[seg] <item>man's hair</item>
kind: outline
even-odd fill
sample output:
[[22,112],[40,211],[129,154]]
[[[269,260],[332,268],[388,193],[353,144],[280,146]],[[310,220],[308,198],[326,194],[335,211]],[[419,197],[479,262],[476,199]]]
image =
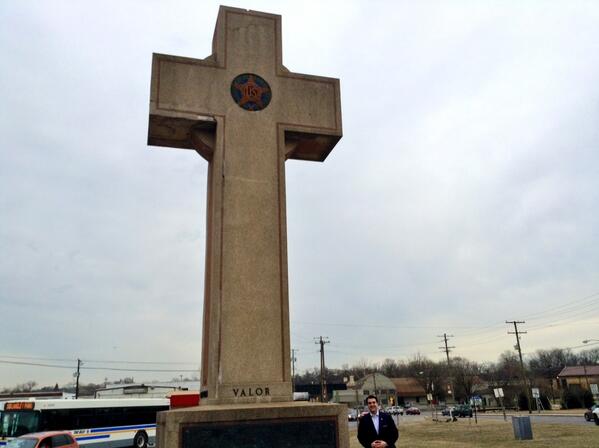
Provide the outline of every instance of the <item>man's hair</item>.
[[367,403],[368,401],[368,400],[373,399],[378,403],[378,399],[377,396],[370,394],[372,395],[367,396]]

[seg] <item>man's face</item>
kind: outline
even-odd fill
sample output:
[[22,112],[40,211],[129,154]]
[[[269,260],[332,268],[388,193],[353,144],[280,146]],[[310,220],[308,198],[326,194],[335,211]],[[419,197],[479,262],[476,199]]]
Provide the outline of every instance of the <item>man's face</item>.
[[378,408],[378,404],[376,399],[371,398],[367,400],[367,404],[368,408],[371,413],[376,413],[376,412]]

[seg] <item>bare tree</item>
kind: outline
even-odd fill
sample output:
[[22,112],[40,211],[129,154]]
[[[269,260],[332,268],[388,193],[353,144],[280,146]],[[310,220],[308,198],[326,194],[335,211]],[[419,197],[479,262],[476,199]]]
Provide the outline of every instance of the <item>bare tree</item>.
[[481,374],[480,367],[478,363],[459,357],[453,357],[451,367],[454,384],[456,399],[466,401],[474,394],[475,386],[481,383],[480,373]]
[[407,364],[407,370],[410,376],[416,379],[423,389],[428,393],[432,394],[439,399],[444,399],[446,394],[445,387],[449,377],[446,365],[443,363],[437,363],[427,358],[420,354],[416,354]]

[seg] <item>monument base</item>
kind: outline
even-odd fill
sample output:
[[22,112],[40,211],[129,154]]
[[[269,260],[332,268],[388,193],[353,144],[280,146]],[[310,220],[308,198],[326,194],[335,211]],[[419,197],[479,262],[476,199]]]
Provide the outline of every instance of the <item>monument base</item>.
[[285,403],[217,405],[209,405],[166,411],[158,413],[157,426],[157,448],[263,448],[277,447],[286,448],[349,448],[349,439],[346,406],[341,405],[299,402],[287,402]]

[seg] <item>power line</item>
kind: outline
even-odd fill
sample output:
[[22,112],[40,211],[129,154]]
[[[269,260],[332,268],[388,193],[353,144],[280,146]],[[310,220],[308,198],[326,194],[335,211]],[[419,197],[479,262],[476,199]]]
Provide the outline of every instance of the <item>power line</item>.
[[[175,364],[182,365],[194,365],[198,363],[193,362],[161,361],[133,361],[111,360],[102,360],[80,359],[85,362],[116,364],[136,364],[159,365],[163,364],[166,365],[171,365]],[[76,362],[77,358],[56,358],[34,357],[21,356],[9,355],[4,355],[0,354],[0,358],[2,358],[32,360],[54,361],[61,362],[69,362],[73,363]]]
[[99,367],[82,367],[82,369],[90,370],[109,371],[115,371],[136,372],[198,372],[200,369],[139,369],[121,368]]
[[35,363],[19,361],[13,361],[1,360],[0,358],[0,364],[22,365],[41,367],[55,368],[59,368],[72,370],[73,366],[56,365],[41,363]]
[[[557,319],[544,324],[537,324],[531,327],[533,329],[544,327],[554,326],[558,326],[562,322],[575,322],[585,320],[584,317],[588,316],[589,312],[587,308],[576,312],[572,315],[561,319]],[[594,308],[599,305],[599,303],[593,307]],[[578,318],[579,316],[584,318]]]
[[158,361],[129,361],[107,360],[91,360],[83,359],[83,361],[88,362],[102,363],[113,364],[129,364],[152,365],[194,365],[198,362],[180,362]]
[[[325,322],[327,323],[319,322],[292,321],[293,324],[308,325],[312,325],[326,327],[350,327],[354,328],[358,326],[360,327],[373,328],[406,329],[439,329],[439,326],[423,325],[397,325],[375,324],[353,323],[335,323]],[[451,326],[451,328],[458,329],[476,329],[487,328],[484,326]]]
[[[564,347],[557,347],[557,349],[564,350],[572,350],[580,348],[591,347],[599,345],[599,342],[592,342],[594,343],[590,343],[579,345]],[[534,352],[525,352],[524,355],[530,355],[534,354]]]
[[[97,366],[81,366],[80,369],[83,370],[114,371],[135,372],[197,372],[198,369],[189,370],[185,369],[143,369],[121,368],[117,368]],[[70,366],[50,364],[19,361],[0,360],[0,364],[21,365],[42,367],[67,369],[71,370],[75,368]]]
[[579,299],[571,300],[567,300],[565,304],[554,307],[546,308],[545,310],[525,316],[526,319],[531,320],[535,320],[539,318],[534,316],[537,316],[547,314],[552,314],[558,312],[562,312],[558,310],[571,308],[575,307],[579,307],[582,305],[577,302],[584,302],[588,301],[593,302],[599,300],[599,292],[594,293]]
[[73,358],[56,358],[34,357],[17,356],[11,355],[0,355],[0,358],[20,359],[31,360],[55,361],[60,362],[73,362],[76,360]]

